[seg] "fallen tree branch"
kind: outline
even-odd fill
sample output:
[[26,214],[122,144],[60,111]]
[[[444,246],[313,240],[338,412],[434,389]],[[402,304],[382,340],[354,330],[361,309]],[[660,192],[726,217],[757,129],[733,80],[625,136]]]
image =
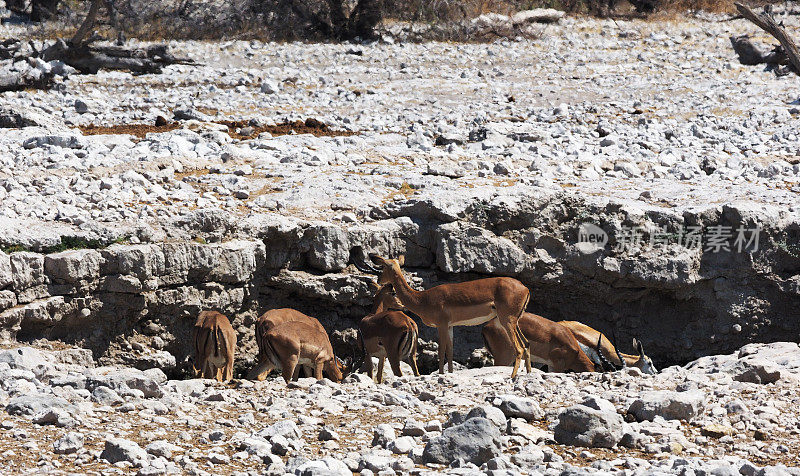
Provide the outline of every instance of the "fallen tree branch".
[[783,27],[774,21],[774,19],[767,11],[757,14],[749,7],[737,2],[735,5],[740,14],[745,18],[752,22],[778,40],[784,51],[795,73],[800,75],[800,53],[792,38],[788,35]]
[[95,74],[101,69],[130,71],[136,73],[160,73],[164,66],[172,64],[197,64],[189,58],[178,58],[170,54],[166,45],[155,45],[145,48],[136,48],[130,49],[114,46],[72,46],[62,40],[58,40],[44,51],[41,56],[44,61],[60,60],[84,74]]
[[54,74],[50,73],[43,73],[39,75],[29,75],[22,72],[0,72],[0,92],[13,91],[19,91],[27,89],[47,89],[53,84]]

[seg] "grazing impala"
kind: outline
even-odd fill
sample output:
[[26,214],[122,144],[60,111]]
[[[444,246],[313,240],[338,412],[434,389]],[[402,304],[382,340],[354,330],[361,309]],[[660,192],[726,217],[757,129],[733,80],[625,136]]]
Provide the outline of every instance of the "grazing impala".
[[379,358],[376,382],[381,384],[383,374],[384,364],[387,356],[394,376],[402,376],[400,361],[407,359],[415,376],[419,376],[416,359],[417,351],[418,326],[408,315],[398,310],[402,307],[391,284],[382,286],[373,283],[377,288],[374,313],[360,320],[359,327],[362,349],[365,355],[364,364],[364,369],[372,379],[373,375],[372,355]]
[[233,366],[237,340],[236,334],[229,321],[223,314],[215,311],[203,311],[199,315],[194,327],[194,341],[195,355],[193,365],[195,376],[201,376],[205,378],[214,378],[221,382],[228,382],[233,376]]
[[[595,372],[595,365],[584,352],[573,334],[567,328],[541,316],[525,312],[519,319],[518,326],[528,342],[531,361],[547,365],[549,370],[555,372]],[[495,364],[504,366],[513,365],[514,357],[510,350],[510,343],[497,320],[492,320],[482,329],[482,334],[486,347],[494,358]]]
[[479,325],[496,318],[500,327],[507,333],[514,352],[514,366],[512,372],[512,378],[516,376],[521,358],[525,358],[526,369],[530,372],[530,360],[524,340],[518,330],[517,321],[529,302],[529,290],[516,279],[504,277],[481,279],[467,282],[439,285],[424,291],[417,291],[411,288],[403,276],[401,267],[404,263],[403,255],[396,259],[386,259],[373,254],[370,260],[383,269],[376,269],[364,261],[357,261],[356,266],[363,271],[379,275],[378,284],[382,285],[391,284],[403,308],[417,314],[425,325],[437,328],[439,337],[439,372],[443,374],[445,359],[448,364],[448,371],[452,373],[453,339],[453,327]]
[[[636,367],[646,374],[654,374],[658,371],[649,357],[645,355],[642,344],[637,339],[633,339],[633,345],[639,355],[632,355],[620,353],[602,333],[582,323],[575,321],[561,321],[558,323],[570,329],[580,344],[591,348],[598,339],[603,341],[602,349],[605,354],[609,356],[610,362],[619,368],[627,366]],[[599,362],[600,356],[592,355],[593,351],[587,351],[587,355],[594,361]]]
[[[269,310],[261,315],[256,323],[256,340],[259,341],[259,336],[263,336],[268,331],[277,325],[286,322],[304,322],[315,327],[321,332],[326,332],[324,328],[318,320],[293,309],[287,308]],[[306,376],[313,376],[313,368],[308,365],[298,365],[292,378],[296,380],[298,378],[300,369],[302,368]]]
[[323,370],[331,380],[338,382],[343,378],[344,367],[335,356],[326,331],[316,319],[290,309],[279,309],[264,314],[257,323],[256,339],[259,349],[257,366],[250,372],[250,379],[264,380],[271,370],[280,369],[285,382],[296,379],[300,365],[311,367],[315,378],[321,379]]

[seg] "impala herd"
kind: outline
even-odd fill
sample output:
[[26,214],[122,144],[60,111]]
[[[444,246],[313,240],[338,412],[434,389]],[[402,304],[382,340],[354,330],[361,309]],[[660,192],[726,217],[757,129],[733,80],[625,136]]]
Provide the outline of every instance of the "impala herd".
[[[257,320],[255,336],[258,347],[258,361],[247,378],[263,381],[272,370],[280,370],[285,382],[298,378],[301,367],[318,380],[325,376],[336,382],[359,368],[380,383],[383,379],[384,362],[387,358],[394,374],[401,377],[400,361],[407,360],[415,376],[419,375],[416,359],[418,334],[417,324],[409,315],[416,315],[422,323],[438,330],[439,373],[443,373],[446,362],[449,372],[453,371],[453,327],[485,324],[482,333],[486,348],[492,355],[496,365],[513,366],[511,377],[515,377],[523,360],[528,373],[532,362],[547,365],[550,372],[586,372],[618,370],[627,366],[636,367],[644,373],[655,374],[657,370],[637,340],[632,341],[639,355],[621,354],[602,333],[577,321],[553,321],[525,311],[531,294],[521,282],[507,277],[488,278],[436,286],[420,292],[410,287],[401,270],[405,257],[388,260],[372,253],[369,260],[354,260],[359,271],[377,275],[374,311],[360,321],[358,328],[360,356],[343,361],[335,355],[327,333],[318,320],[292,309],[278,309],[267,311]],[[214,311],[202,311],[194,325],[194,375],[226,382],[232,379],[237,335],[226,316]],[[373,376],[372,356],[378,358],[377,376]]]

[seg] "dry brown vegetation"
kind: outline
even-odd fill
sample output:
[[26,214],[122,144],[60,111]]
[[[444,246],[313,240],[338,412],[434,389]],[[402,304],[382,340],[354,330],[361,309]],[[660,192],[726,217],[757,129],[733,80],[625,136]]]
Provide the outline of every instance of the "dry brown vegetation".
[[[102,14],[97,30],[103,36],[114,39],[118,33],[145,40],[184,39],[227,39],[232,38],[270,40],[339,40],[372,35],[373,28],[397,22],[416,22],[440,28],[433,35],[443,38],[441,29],[453,30],[447,37],[451,39],[466,39],[459,32],[465,23],[482,14],[492,12],[508,15],[523,10],[535,8],[553,8],[571,13],[601,16],[646,16],[652,14],[682,15],[687,12],[702,11],[735,14],[732,0],[361,0],[349,6],[341,0],[236,0],[218,5],[209,2],[175,2],[172,8],[156,1],[145,8],[135,8],[132,0],[114,2],[115,12]],[[58,20],[30,28],[31,36],[41,38],[65,37],[73,33],[84,16],[90,2],[69,1],[61,3]],[[782,0],[755,0],[748,3],[754,6],[782,2]]]

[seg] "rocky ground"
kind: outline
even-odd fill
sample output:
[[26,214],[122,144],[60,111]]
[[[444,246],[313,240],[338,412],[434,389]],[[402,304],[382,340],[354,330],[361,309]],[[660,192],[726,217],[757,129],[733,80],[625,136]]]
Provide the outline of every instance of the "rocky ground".
[[6,414],[0,423],[0,452],[4,474],[122,474],[291,474],[300,475],[487,474],[492,476],[600,474],[761,475],[799,474],[797,455],[800,450],[800,414],[797,391],[800,375],[800,349],[796,343],[751,344],[730,355],[708,356],[682,367],[670,367],[653,377],[631,368],[616,373],[564,374],[534,372],[511,380],[508,368],[490,367],[414,377],[389,378],[379,386],[362,374],[351,375],[342,383],[304,378],[288,386],[277,376],[263,382],[235,381],[228,386],[205,380],[169,380],[158,368],[142,371],[130,368],[95,366],[88,351],[40,341],[33,347],[15,347],[0,351],[0,402]]

